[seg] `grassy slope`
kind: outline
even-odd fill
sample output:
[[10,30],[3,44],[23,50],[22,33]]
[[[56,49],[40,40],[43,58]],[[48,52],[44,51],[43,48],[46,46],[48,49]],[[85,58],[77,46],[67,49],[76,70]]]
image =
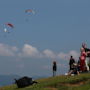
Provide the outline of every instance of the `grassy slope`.
[[82,74],[78,76],[62,76],[52,77],[44,79],[40,79],[36,81],[38,81],[38,84],[35,84],[31,86],[25,88],[21,88],[19,89],[15,86],[17,85],[14,85],[2,87],[0,89],[1,90],[90,90],[90,74],[89,73],[87,74]]

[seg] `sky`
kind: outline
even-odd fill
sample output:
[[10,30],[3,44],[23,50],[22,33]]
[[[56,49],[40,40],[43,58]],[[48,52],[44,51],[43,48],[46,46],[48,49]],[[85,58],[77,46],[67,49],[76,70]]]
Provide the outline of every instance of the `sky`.
[[[90,47],[90,42],[89,38],[90,30],[90,11],[89,13],[90,7],[90,1],[88,0],[0,0],[0,74],[15,74],[23,76],[25,75],[32,76],[52,76],[52,62],[55,60],[57,63],[57,75],[60,75],[65,73],[68,71],[69,67],[68,65],[70,56],[72,54],[76,61],[80,55],[80,48],[83,41],[87,44],[87,47]],[[6,23],[10,23],[14,25],[14,28],[13,28],[6,26]],[[35,13],[34,15],[32,12],[28,13],[24,12],[29,9],[33,10]],[[6,29],[11,33],[4,32],[4,29]]]

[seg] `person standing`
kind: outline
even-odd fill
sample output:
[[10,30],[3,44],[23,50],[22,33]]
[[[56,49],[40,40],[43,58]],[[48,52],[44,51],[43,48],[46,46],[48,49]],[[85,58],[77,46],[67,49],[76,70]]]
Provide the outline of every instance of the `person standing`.
[[56,61],[53,61],[53,77],[56,76],[57,66]]
[[81,48],[81,52],[80,61],[80,71],[83,72],[85,71],[86,67],[85,61],[86,59],[87,54],[86,53],[84,48]]
[[86,47],[88,46],[84,43],[82,43],[82,48],[84,48],[84,49],[87,54],[85,62],[87,70],[88,72],[89,70],[89,66],[88,65],[90,62],[90,49]]
[[73,68],[73,64],[75,63],[75,58],[74,60],[73,56],[70,56],[69,67],[70,65],[70,70],[74,69]]

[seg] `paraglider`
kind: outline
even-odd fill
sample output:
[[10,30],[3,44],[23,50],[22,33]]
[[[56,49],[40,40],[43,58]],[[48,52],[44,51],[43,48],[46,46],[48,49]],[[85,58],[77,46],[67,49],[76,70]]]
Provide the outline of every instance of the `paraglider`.
[[26,19],[27,23],[28,22],[30,18],[31,15],[32,17],[35,13],[36,12],[32,9],[27,9],[26,11],[25,9]]
[[27,13],[28,12],[33,12],[31,11],[33,10],[29,9],[24,11]]
[[35,14],[35,11],[31,9],[27,9],[26,11],[25,9],[25,13],[34,14]]
[[10,33],[14,27],[14,25],[10,23],[5,23],[4,26],[3,32],[6,33]]

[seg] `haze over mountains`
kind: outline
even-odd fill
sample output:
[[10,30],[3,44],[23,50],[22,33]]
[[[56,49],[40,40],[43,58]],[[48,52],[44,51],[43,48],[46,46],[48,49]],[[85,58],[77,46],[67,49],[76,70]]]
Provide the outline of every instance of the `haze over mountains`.
[[[13,74],[9,75],[0,75],[0,86],[5,86],[9,85],[14,84],[15,81],[14,80],[15,78],[18,79],[22,77],[23,76],[15,75],[11,75]],[[32,77],[31,75],[31,78],[35,80],[36,79],[48,77],[49,76],[34,76]],[[29,75],[28,77],[30,77]]]

